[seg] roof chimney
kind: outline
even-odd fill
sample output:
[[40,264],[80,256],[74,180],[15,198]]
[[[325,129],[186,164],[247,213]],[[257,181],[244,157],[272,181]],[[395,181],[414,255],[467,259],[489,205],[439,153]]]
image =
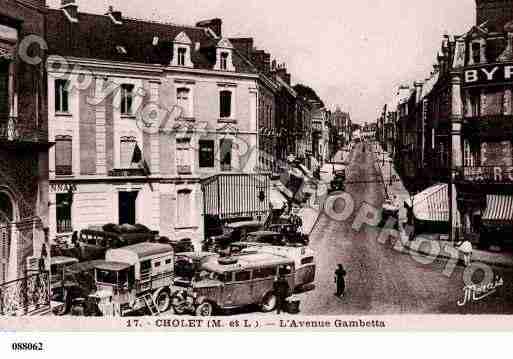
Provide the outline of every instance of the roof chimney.
[[419,81],[417,81],[414,83],[416,94],[416,103],[419,103],[422,97],[422,91],[423,83]]
[[210,28],[218,38],[222,38],[222,20],[218,18],[213,19],[209,20],[204,20],[197,23],[196,24],[197,27],[206,28]]
[[230,38],[229,40],[232,44],[239,52],[248,59],[251,60],[252,56],[251,56],[254,49],[254,42],[253,38]]
[[78,22],[78,6],[75,1],[76,0],[61,0],[61,10],[63,11],[70,22]]

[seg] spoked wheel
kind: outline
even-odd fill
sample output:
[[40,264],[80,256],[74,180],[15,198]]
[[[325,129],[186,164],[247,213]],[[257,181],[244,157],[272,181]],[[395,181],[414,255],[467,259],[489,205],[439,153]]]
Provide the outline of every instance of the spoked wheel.
[[214,309],[212,304],[208,302],[204,302],[197,307],[195,312],[197,316],[208,317],[212,316],[213,312],[213,308]]
[[265,313],[275,310],[277,303],[277,298],[275,294],[273,293],[268,293],[264,298],[264,299],[261,305],[261,310]]
[[161,312],[165,312],[169,309],[171,302],[171,298],[169,292],[165,291],[161,291],[158,295],[155,302],[160,313]]

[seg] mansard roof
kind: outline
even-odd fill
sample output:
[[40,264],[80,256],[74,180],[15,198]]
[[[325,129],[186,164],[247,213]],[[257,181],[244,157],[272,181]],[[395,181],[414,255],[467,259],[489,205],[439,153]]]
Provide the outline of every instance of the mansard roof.
[[[215,52],[212,53],[210,45],[219,42],[204,28],[127,18],[123,18],[121,24],[115,24],[108,16],[81,12],[77,14],[78,22],[72,24],[61,9],[49,9],[47,17],[48,31],[47,39],[50,55],[58,55],[66,57],[72,57],[124,62],[169,65],[172,58],[175,39],[185,39],[182,32],[189,38],[192,44],[191,57],[194,67],[200,69],[213,70],[215,63]],[[234,52],[233,63],[237,73],[255,73],[255,69]]]

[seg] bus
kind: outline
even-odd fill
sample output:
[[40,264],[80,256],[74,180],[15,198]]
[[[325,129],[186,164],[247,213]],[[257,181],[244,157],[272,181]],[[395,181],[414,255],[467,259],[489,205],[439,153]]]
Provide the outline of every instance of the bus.
[[295,262],[286,256],[270,253],[258,252],[256,253],[248,253],[239,256],[219,258],[213,258],[203,264],[199,277],[192,282],[193,295],[197,298],[199,304],[196,310],[196,314],[202,316],[211,316],[214,310],[225,310],[257,304],[263,312],[269,312],[275,310],[277,303],[277,298],[274,292],[274,284],[278,277],[282,277],[288,282],[290,296],[293,292],[293,288],[296,288]]

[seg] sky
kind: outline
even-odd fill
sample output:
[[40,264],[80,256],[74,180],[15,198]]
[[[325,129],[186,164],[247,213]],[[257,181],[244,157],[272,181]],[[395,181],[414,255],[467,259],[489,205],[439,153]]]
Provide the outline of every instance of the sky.
[[[192,25],[201,20],[218,17],[223,20],[223,35],[227,37],[242,36],[253,36],[257,48],[266,50],[280,63],[286,63],[294,84],[302,83],[314,88],[329,108],[341,107],[345,111],[350,111],[353,122],[362,123],[375,121],[384,104],[390,101],[398,86],[428,77],[441,44],[443,33],[463,34],[475,23],[475,0],[355,0],[323,0],[309,1],[287,0],[77,0],[80,12],[105,13],[109,5],[130,17]],[[60,0],[47,0],[50,6],[56,8],[60,6]]]

